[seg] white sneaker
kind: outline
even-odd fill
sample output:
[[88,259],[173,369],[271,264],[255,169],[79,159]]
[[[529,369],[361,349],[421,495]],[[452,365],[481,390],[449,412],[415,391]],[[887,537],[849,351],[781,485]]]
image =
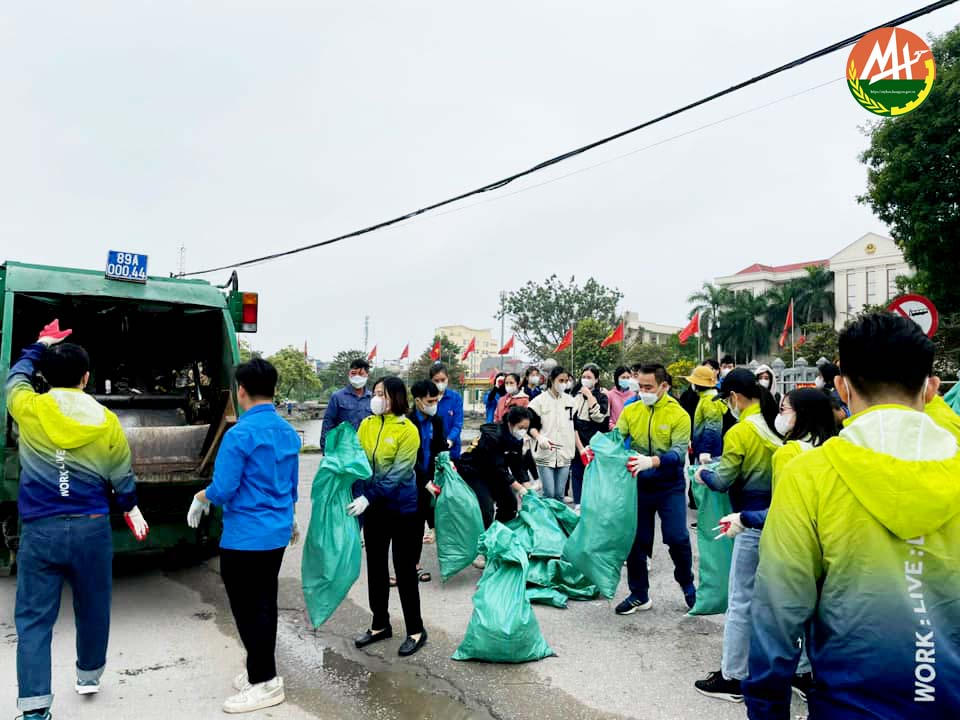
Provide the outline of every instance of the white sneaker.
[[223,712],[231,714],[247,713],[281,704],[285,701],[285,696],[282,678],[277,677],[267,682],[251,685],[237,695],[227,699],[223,706]]
[[241,692],[250,687],[247,672],[245,671],[238,675],[233,679],[232,686],[236,691]]
[[475,568],[479,569],[483,569],[486,567],[486,563],[485,556],[479,554],[475,560],[474,560],[472,564]]
[[90,695],[99,693],[100,688],[100,684],[98,680],[80,680],[78,679],[75,685],[75,691],[80,695]]

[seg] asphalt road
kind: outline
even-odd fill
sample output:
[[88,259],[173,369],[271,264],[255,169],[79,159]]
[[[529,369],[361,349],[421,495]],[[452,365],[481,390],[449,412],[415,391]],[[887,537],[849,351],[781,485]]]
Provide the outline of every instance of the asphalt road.
[[[562,720],[632,718],[639,720],[702,718],[729,720],[745,718],[744,706],[705,698],[693,690],[692,682],[719,667],[723,617],[688,617],[665,546],[656,546],[651,591],[653,610],[619,618],[608,601],[572,602],[565,611],[535,605],[543,635],[559,656],[521,666],[453,662],[450,658],[462,637],[472,612],[472,594],[481,571],[469,568],[443,586],[437,581],[421,585],[421,603],[430,638],[427,646],[413,658],[401,659],[395,653],[402,639],[402,617],[395,592],[391,598],[395,638],[362,651],[354,649],[351,638],[368,626],[365,571],[333,617],[318,632],[308,627],[299,582],[300,548],[288,549],[281,575],[281,616],[277,655],[287,691],[287,704],[251,715],[258,718],[348,720]],[[110,651],[101,694],[83,699],[73,694],[74,628],[68,590],[54,636],[54,717],[58,720],[200,720],[223,717],[220,708],[243,658],[219,576],[217,559],[196,567],[169,567],[157,558],[119,569],[115,583]],[[0,686],[0,713],[16,714],[14,603],[15,577],[0,579],[0,665],[5,679]],[[301,464],[301,502],[296,511],[302,528],[308,527],[310,486],[319,458],[305,455]],[[435,547],[426,546],[423,564],[439,579]],[[795,701],[795,715],[804,717],[804,706]]]

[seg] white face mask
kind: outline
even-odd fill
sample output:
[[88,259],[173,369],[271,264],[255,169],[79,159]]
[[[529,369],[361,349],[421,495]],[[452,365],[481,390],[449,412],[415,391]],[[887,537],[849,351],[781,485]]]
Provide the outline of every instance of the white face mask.
[[795,424],[796,418],[795,413],[791,413],[787,414],[779,414],[775,419],[775,428],[780,435],[786,437],[793,428]]
[[442,394],[444,393],[448,386],[448,382],[438,382],[436,383],[435,383],[440,393]]
[[521,442],[525,440],[528,434],[528,430],[525,428],[517,428],[511,430],[511,434],[512,434],[514,438]]
[[642,403],[647,406],[653,406],[657,402],[659,398],[657,393],[644,393],[639,393],[639,398]]
[[728,399],[727,404],[728,408],[733,417],[738,420],[740,416],[741,412],[739,408]]
[[821,376],[818,376],[815,380],[815,387],[822,390],[823,389],[825,385],[824,380]]
[[725,377],[730,373],[731,369],[732,368],[722,368],[720,371],[720,375],[721,377]]
[[593,379],[589,378],[582,378],[581,381],[582,386],[592,390],[597,382]]
[[371,398],[370,407],[372,414],[378,416],[383,415],[386,410],[386,399],[381,396],[375,396]]
[[758,379],[758,384],[763,387],[767,389],[769,389],[771,385],[771,381],[769,379],[765,378],[760,378],[762,379]]
[[368,376],[354,375],[349,377],[349,381],[352,386],[357,389],[362,388],[366,386],[368,381]]
[[425,405],[420,408],[421,413],[427,417],[431,417],[436,415],[438,407],[437,404],[431,404],[429,405]]
[[570,390],[572,386],[571,382],[559,382],[555,384],[557,392],[566,392]]
[[529,377],[528,382],[531,387],[537,387],[540,383],[540,377],[534,374]]
[[513,384],[508,384],[510,385],[505,385],[505,389],[507,394],[513,395],[518,392],[518,386]]
[[639,381],[635,378],[631,377],[628,381],[628,386],[631,391],[635,392],[639,392]]

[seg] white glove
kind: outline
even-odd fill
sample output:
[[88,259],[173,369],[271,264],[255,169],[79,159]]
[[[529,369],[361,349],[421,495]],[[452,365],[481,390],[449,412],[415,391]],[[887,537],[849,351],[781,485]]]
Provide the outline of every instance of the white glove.
[[290,546],[295,546],[299,542],[300,538],[300,530],[299,525],[296,519],[294,519],[292,528],[291,537],[289,543]]
[[694,478],[696,482],[702,485],[706,484],[702,477],[702,472],[706,469],[702,466],[695,471]]
[[187,522],[188,526],[195,529],[199,526],[202,515],[208,515],[210,511],[210,503],[201,501],[195,497],[194,497],[187,515]]
[[441,488],[434,483],[432,480],[425,484],[425,488],[430,495],[435,498],[440,494]]
[[741,521],[741,517],[740,513],[732,513],[721,518],[717,527],[713,528],[714,531],[720,531],[720,534],[715,537],[715,541],[725,537],[734,538],[738,535],[743,532],[744,528]]
[[365,496],[361,495],[346,506],[348,516],[352,517],[356,517],[362,514],[370,505],[370,501]]
[[539,433],[537,439],[537,443],[542,445],[546,445],[550,450],[554,450],[559,449],[562,445],[551,440],[548,437],[541,433]]
[[142,542],[147,536],[149,532],[149,527],[138,507],[135,505],[132,509],[124,514],[126,523],[136,539]]
[[712,460],[712,455],[709,453],[703,452],[705,453],[700,453],[699,458],[699,464],[704,465],[710,463]]
[[630,457],[627,463],[627,468],[634,477],[635,477],[641,472],[651,469],[653,466],[653,458],[645,455],[638,454]]

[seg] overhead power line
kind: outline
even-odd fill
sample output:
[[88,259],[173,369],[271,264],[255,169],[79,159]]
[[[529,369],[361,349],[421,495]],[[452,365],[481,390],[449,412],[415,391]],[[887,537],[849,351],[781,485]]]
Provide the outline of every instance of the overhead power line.
[[397,224],[431,211],[460,201],[470,197],[499,189],[519,179],[533,174],[599,147],[739,91],[774,76],[798,67],[852,45],[869,33],[880,28],[898,26],[954,4],[959,0],[940,0],[863,31],[712,94],[634,126],[553,157],[525,170],[515,173],[504,178],[378,223],[322,241],[242,261],[203,270],[186,273],[181,276],[200,275],[257,264],[297,254],[374,232]]

